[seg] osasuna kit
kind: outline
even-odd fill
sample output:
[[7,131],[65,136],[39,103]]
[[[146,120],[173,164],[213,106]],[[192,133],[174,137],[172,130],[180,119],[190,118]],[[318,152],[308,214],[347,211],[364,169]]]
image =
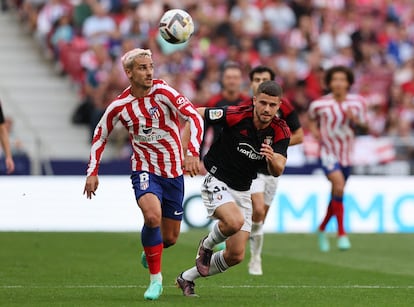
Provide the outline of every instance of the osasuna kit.
[[231,188],[238,191],[248,191],[252,181],[257,175],[257,170],[268,167],[264,156],[259,153],[263,142],[273,147],[273,151],[287,157],[287,150],[290,139],[290,132],[289,128],[284,120],[274,117],[269,126],[261,130],[257,130],[253,123],[253,115],[254,109],[253,105],[242,105],[240,106],[232,106],[217,108],[206,108],[205,115],[205,119],[206,123],[214,125],[221,125],[223,129],[217,141],[213,143],[208,152],[204,158],[204,164],[207,171],[218,179],[224,182]]

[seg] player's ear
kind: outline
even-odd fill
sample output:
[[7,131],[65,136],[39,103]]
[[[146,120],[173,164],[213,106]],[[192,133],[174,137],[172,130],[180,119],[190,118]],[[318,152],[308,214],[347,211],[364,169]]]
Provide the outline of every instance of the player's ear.
[[252,99],[254,107],[256,104],[257,99],[256,96],[253,96]]
[[125,66],[124,70],[126,75],[127,75],[127,76],[129,80],[132,76],[132,70],[130,68],[126,68]]

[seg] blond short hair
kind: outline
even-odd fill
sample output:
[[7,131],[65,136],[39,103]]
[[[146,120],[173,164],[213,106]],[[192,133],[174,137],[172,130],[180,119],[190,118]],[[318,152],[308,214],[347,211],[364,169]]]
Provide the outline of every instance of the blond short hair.
[[121,59],[124,69],[131,69],[133,66],[134,60],[138,57],[146,57],[151,58],[152,54],[150,50],[148,49],[135,48],[135,49],[129,51],[124,54],[121,58]]

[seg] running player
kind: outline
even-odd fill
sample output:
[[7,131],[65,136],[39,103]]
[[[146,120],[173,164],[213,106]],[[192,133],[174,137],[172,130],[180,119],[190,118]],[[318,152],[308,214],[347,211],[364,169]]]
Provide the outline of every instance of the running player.
[[[158,299],[162,292],[161,260],[163,249],[176,243],[179,234],[183,211],[182,204],[184,193],[183,168],[192,176],[197,174],[199,170],[199,152],[201,140],[203,133],[203,120],[189,100],[163,81],[153,78],[154,66],[150,49],[135,49],[126,53],[122,58],[123,67],[130,81],[130,86],[109,105],[95,129],[84,191],[89,199],[94,195],[98,185],[98,167],[109,135],[117,122],[121,122],[129,133],[129,137],[133,152],[131,159],[132,165],[132,172],[131,179],[138,205],[142,212],[144,219],[144,223],[141,234],[141,239],[150,273],[150,284],[143,297],[152,300]],[[183,149],[180,137],[180,129],[179,116],[189,123],[191,134],[186,155],[183,162]]]
[[326,226],[332,216],[336,216],[338,227],[338,234],[337,247],[341,250],[347,250],[352,247],[349,239],[345,232],[343,219],[344,213],[343,197],[344,193],[345,185],[350,174],[352,162],[351,157],[355,135],[354,128],[367,129],[367,121],[366,104],[364,98],[358,95],[348,93],[354,81],[354,76],[352,71],[348,67],[342,66],[334,66],[326,71],[325,80],[326,84],[331,93],[311,102],[309,110],[310,125],[310,129],[315,138],[320,142],[320,157],[321,165],[328,179],[331,183],[331,199],[325,216],[318,229],[318,237],[319,247],[321,251],[325,252],[329,251],[330,247],[329,241],[325,233]]
[[[263,225],[267,215],[269,208],[272,203],[277,187],[279,177],[270,176],[266,168],[259,169],[257,178],[253,180],[251,188],[253,209],[252,222],[252,227],[250,237],[250,260],[248,264],[248,272],[252,275],[263,275],[261,260],[261,256],[264,238]],[[277,113],[278,117],[286,121],[291,133],[289,146],[295,145],[303,142],[303,130],[299,121],[298,115],[290,101],[285,98],[281,98],[282,102]],[[258,87],[262,82],[269,80],[274,80],[275,74],[273,70],[265,66],[258,66],[250,71],[249,76],[252,85],[250,85],[253,95],[256,95]]]
[[[250,188],[252,181],[256,176],[258,170],[267,167],[270,174],[274,176],[279,176],[284,172],[287,156],[287,149],[290,138],[290,130],[284,121],[275,116],[281,104],[282,89],[275,81],[265,81],[258,87],[257,94],[253,98],[253,104],[218,108],[199,108],[198,110],[208,123],[222,126],[222,131],[218,139],[213,144],[204,158],[204,164],[208,172],[202,185],[201,195],[209,217],[218,219],[210,233],[200,241],[195,266],[183,272],[176,278],[176,282],[186,296],[195,296],[194,282],[196,278],[214,275],[225,271],[230,267],[236,265],[242,261],[244,257],[246,243],[250,235],[252,210]],[[225,249],[213,253],[213,247],[227,240]]]

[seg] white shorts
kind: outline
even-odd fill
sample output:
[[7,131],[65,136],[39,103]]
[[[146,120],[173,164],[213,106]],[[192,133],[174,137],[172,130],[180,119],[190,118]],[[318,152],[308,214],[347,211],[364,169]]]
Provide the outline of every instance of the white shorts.
[[264,193],[264,200],[266,205],[270,206],[272,203],[274,198],[278,183],[279,177],[275,177],[271,175],[258,174],[257,178],[253,180],[250,190],[251,190],[251,194],[260,193]]
[[227,186],[227,184],[221,181],[210,174],[207,174],[204,179],[201,190],[201,195],[209,217],[212,218],[214,213],[217,208],[226,203],[231,202],[236,203],[239,207],[244,217],[244,223],[240,230],[251,232],[252,218],[252,206],[251,195],[250,190],[246,191],[237,191]]

